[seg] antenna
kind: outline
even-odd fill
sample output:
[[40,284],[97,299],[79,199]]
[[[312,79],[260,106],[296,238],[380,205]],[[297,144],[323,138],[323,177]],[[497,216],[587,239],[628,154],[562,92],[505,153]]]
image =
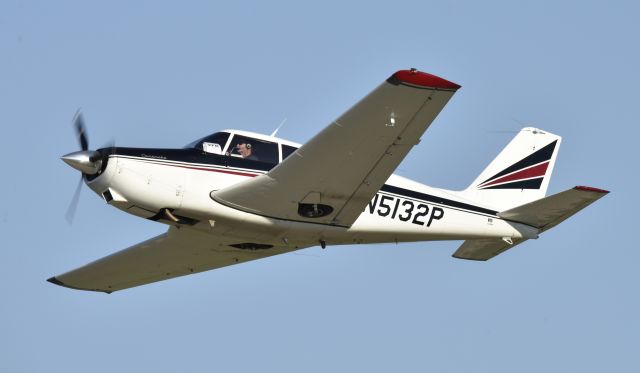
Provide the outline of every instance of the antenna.
[[270,136],[274,138],[277,133],[285,123],[287,120],[286,116],[279,125],[273,132]]
[[531,126],[524,122],[522,121],[517,118],[511,116],[511,120],[516,123],[520,126],[518,129],[502,130],[488,130],[484,132],[491,133],[518,133],[522,127],[524,127]]

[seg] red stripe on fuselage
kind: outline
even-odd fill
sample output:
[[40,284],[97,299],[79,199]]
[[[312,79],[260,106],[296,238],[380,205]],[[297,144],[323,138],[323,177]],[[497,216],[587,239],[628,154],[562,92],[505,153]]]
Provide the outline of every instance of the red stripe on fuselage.
[[206,168],[194,167],[178,165],[166,164],[162,164],[165,165],[182,168],[191,169],[205,171],[223,173],[237,175],[241,176],[254,177],[260,175],[258,174],[254,174],[235,171],[224,170],[218,169],[210,169]]

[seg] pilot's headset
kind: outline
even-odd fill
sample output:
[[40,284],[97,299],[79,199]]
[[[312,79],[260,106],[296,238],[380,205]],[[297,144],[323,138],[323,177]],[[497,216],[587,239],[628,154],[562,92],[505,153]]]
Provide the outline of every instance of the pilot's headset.
[[241,142],[237,144],[239,145],[237,146],[244,144],[247,149],[252,149],[252,147],[251,143],[245,142]]
[[248,150],[252,150],[252,144],[247,142],[243,142],[239,144],[244,144],[245,146]]

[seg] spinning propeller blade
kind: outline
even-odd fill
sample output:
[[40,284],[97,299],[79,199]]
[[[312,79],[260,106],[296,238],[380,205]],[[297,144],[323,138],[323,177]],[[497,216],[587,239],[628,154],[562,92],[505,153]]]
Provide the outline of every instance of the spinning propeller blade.
[[75,191],[71,201],[70,202],[67,210],[65,216],[66,219],[69,224],[72,224],[74,219],[78,204],[83,182],[83,177],[81,176],[78,183]]
[[74,117],[73,124],[80,144],[81,150],[85,151],[88,150],[88,138],[86,134],[86,128],[84,122],[83,116],[79,108]]

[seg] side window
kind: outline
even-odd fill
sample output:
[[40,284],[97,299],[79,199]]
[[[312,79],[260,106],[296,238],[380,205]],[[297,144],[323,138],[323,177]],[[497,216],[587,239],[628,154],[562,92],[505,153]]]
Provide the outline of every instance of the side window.
[[297,150],[297,148],[283,144],[282,147],[282,160],[286,159],[288,156]]
[[200,149],[207,153],[218,154],[222,154],[225,145],[229,137],[229,133],[223,132],[219,132],[207,137],[203,138],[196,148]]
[[276,143],[256,139],[244,136],[236,135],[233,138],[228,151],[231,156],[251,160],[274,164],[278,164],[278,147]]

